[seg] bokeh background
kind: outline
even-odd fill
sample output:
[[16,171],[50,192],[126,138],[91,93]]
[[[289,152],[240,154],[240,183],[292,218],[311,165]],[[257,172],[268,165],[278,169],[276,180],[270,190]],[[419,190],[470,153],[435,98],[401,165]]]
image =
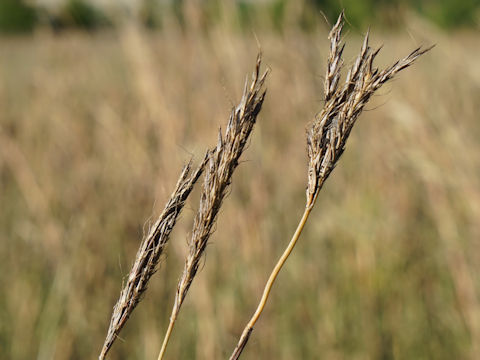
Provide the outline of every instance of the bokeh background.
[[[306,181],[305,127],[322,105],[322,79],[328,50],[327,31],[341,9],[346,8],[346,64],[351,64],[369,24],[374,45],[384,45],[377,64],[387,65],[422,44],[437,46],[375,95],[352,133],[347,150],[322,191],[304,234],[279,278],[266,309],[244,353],[243,359],[480,359],[480,6],[478,0],[383,1],[379,0],[164,1],[0,0],[0,359],[92,359],[98,356],[122,282],[131,266],[144,231],[162,208],[183,165],[193,155],[198,160],[206,148],[215,145],[217,129],[226,123],[231,107],[239,100],[246,76],[253,70],[259,43],[264,53],[264,64],[271,69],[265,104],[242,163],[235,173],[231,194],[225,202],[203,266],[182,309],[166,357],[170,359],[223,359],[229,356],[243,328],[255,308],[267,276],[288,241],[303,211]],[[191,198],[171,238],[168,251],[147,292],[110,353],[110,359],[157,359],[187,248],[186,241],[198,201],[198,191]]]

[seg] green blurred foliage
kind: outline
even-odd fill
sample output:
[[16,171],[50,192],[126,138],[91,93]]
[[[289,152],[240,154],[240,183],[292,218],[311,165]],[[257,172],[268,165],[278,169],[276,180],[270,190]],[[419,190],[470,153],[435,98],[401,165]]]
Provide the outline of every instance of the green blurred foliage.
[[36,21],[35,9],[29,6],[22,1],[16,0],[0,0],[0,31],[5,32],[29,32],[34,28]]
[[273,2],[271,6],[271,16],[273,25],[275,29],[280,31],[284,22],[286,7],[286,0],[278,0]]
[[399,0],[366,0],[362,1],[352,0],[345,0],[341,1],[335,0],[309,0],[316,8],[319,11],[323,12],[330,22],[335,22],[340,12],[345,9],[348,22],[355,27],[365,27],[372,23],[374,19],[378,23],[388,26],[397,26],[401,19],[399,10],[405,1]]
[[460,26],[473,26],[478,25],[480,14],[480,0],[464,0],[460,1],[452,0],[425,0],[421,2],[410,1],[410,4],[420,13],[438,25],[444,28],[454,28]]
[[64,15],[66,19],[68,24],[76,27],[91,30],[109,25],[112,24],[111,23],[107,16],[98,8],[94,6],[90,3],[86,1],[82,0],[69,0],[66,5],[64,11]]
[[148,28],[160,28],[162,24],[160,15],[161,11],[158,1],[154,0],[144,0],[141,6],[139,16],[143,24]]
[[[267,27],[279,32],[292,26],[292,16],[296,26],[306,31],[313,31],[318,24],[324,24],[324,16],[331,22],[335,21],[340,11],[345,8],[349,25],[358,28],[364,28],[373,23],[390,28],[394,28],[402,24],[404,16],[411,11],[415,12],[428,19],[442,28],[449,29],[460,27],[478,27],[480,15],[480,0],[425,0],[421,1],[407,0],[274,0],[267,1],[241,0],[220,1],[216,0],[206,0],[199,2],[192,2],[181,0],[142,0],[137,14],[141,22],[148,28],[161,28],[167,17],[176,21],[184,28],[187,26],[185,13],[187,7],[194,8],[200,15],[203,29],[221,22],[229,21],[242,30],[253,27]],[[55,22],[78,28],[90,30],[114,24],[119,16],[123,16],[130,11],[116,11],[124,9],[118,3],[115,9],[100,7],[95,0],[66,0],[60,5],[61,11],[47,16],[48,20],[55,16]],[[23,0],[0,0],[0,31],[17,32],[31,31],[36,24],[39,13],[43,14],[46,9],[30,6]],[[296,8],[292,15],[291,8]]]
[[[234,21],[239,28],[243,30],[253,27],[268,27],[280,32],[292,25],[290,20],[293,16],[297,26],[306,31],[312,31],[319,24],[324,24],[324,16],[330,23],[335,22],[340,12],[345,8],[348,24],[358,28],[364,28],[373,23],[389,28],[394,28],[402,25],[404,16],[410,12],[415,12],[428,19],[440,27],[448,29],[459,27],[478,27],[480,14],[480,0],[428,0],[424,1],[404,0],[366,0],[362,1],[352,0],[279,0],[264,1],[240,0],[223,2],[216,0],[208,0],[195,4],[205,26],[213,25],[227,18]],[[161,6],[159,0],[145,0],[144,3],[149,4],[154,4],[163,9],[148,15],[151,17],[174,16],[182,26],[185,26],[185,13],[186,2],[182,0],[165,2]],[[288,11],[295,7],[300,10],[292,14]],[[158,19],[153,23],[162,23]],[[149,5],[144,8],[152,8]],[[147,24],[151,23],[150,19]]]

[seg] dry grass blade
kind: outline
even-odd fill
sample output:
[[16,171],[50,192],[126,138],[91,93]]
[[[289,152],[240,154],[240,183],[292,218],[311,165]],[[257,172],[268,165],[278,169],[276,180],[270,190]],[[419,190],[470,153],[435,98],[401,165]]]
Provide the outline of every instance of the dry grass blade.
[[232,176],[255,124],[257,116],[261,109],[265,95],[264,84],[267,72],[260,76],[261,54],[257,58],[256,67],[250,87],[246,83],[242,98],[238,106],[232,110],[223,139],[220,129],[216,147],[208,152],[208,163],[205,170],[203,188],[198,211],[194,221],[192,233],[189,243],[190,250],[186,260],[182,276],[178,284],[170,321],[158,359],[162,359],[176,319],[192,282],[197,272],[201,260],[221,206],[231,182]]
[[156,271],[162,253],[168,241],[171,232],[190,192],[203,171],[207,158],[205,155],[205,158],[198,168],[190,175],[192,165],[191,162],[185,166],[181,174],[174,190],[163,211],[142,242],[137,253],[135,261],[129,274],[128,279],[121,292],[119,299],[114,307],[108,331],[99,359],[104,359],[124,325],[135,308],[142,298],[142,294],[146,291],[149,279]]
[[344,47],[341,43],[341,33],[344,21],[343,11],[330,33],[329,38],[331,43],[324,86],[325,92],[325,104],[323,110],[316,116],[307,133],[307,150],[309,159],[308,172],[308,184],[306,193],[307,199],[304,213],[290,242],[271,273],[256,311],[245,328],[235,349],[230,359],[238,359],[246,345],[256,323],[264,308],[274,282],[298,240],[314,205],[319,192],[344,151],[348,137],[358,117],[373,94],[377,90],[397,73],[411,65],[416,59],[432,48],[423,49],[418,48],[402,60],[398,61],[388,68],[381,71],[373,66],[373,62],[381,48],[372,51],[368,44],[369,33],[365,38],[359,55],[347,74],[345,84],[340,89],[339,82],[343,65],[342,55]]

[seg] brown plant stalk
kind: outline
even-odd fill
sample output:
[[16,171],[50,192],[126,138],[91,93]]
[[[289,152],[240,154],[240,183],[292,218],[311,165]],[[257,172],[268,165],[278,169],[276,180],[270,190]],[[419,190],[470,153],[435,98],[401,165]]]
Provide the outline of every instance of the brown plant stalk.
[[268,71],[260,76],[261,54],[257,56],[256,68],[250,86],[246,83],[242,98],[238,106],[232,110],[223,138],[221,128],[218,135],[218,142],[216,147],[208,152],[208,159],[205,171],[202,191],[200,199],[199,208],[194,221],[192,233],[189,242],[189,252],[187,256],[182,276],[178,284],[169,324],[158,358],[159,360],[163,358],[169,340],[177,317],[193,280],[197,272],[209,238],[212,232],[219,211],[231,183],[233,174],[255,124],[257,116],[261,109],[265,95],[264,84]]
[[308,183],[306,193],[306,203],[304,213],[290,242],[275,266],[266,284],[262,297],[254,314],[246,326],[229,360],[238,359],[246,345],[255,325],[265,306],[274,282],[298,240],[324,183],[334,168],[345,149],[347,140],[356,121],[373,94],[396,74],[409,66],[420,56],[432,48],[417,48],[404,58],[383,70],[374,67],[373,62],[381,48],[373,50],[368,46],[369,34],[366,35],[361,50],[354,63],[349,70],[343,85],[339,85],[343,65],[342,54],[345,46],[341,42],[341,33],[344,22],[343,11],[329,34],[330,48],[324,85],[325,103],[321,112],[316,115],[307,132],[308,176]]
[[170,234],[185,203],[186,200],[192,190],[194,185],[200,176],[206,164],[207,156],[194,172],[190,175],[192,164],[190,162],[185,166],[177,182],[175,189],[167,203],[163,211],[142,242],[137,252],[136,259],[128,276],[127,281],[120,294],[118,301],[114,307],[108,331],[99,359],[104,359],[129,317],[142,298],[143,293],[146,291],[148,282],[157,269],[161,256],[169,239]]

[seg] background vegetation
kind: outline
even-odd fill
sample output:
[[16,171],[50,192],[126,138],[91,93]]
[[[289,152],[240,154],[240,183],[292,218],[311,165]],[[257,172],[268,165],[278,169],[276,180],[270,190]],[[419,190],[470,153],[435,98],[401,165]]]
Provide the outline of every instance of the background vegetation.
[[[240,96],[246,74],[252,71],[259,39],[271,71],[266,102],[245,157],[234,178],[233,189],[224,206],[204,265],[185,303],[167,354],[170,359],[214,359],[227,357],[255,306],[269,271],[288,240],[302,211],[306,181],[305,126],[322,104],[322,79],[328,44],[324,18],[307,2],[281,1],[264,3],[265,11],[247,2],[207,2],[203,5],[185,1],[159,16],[144,6],[136,15],[156,31],[124,18],[101,15],[103,31],[88,32],[73,31],[66,26],[25,26],[32,36],[0,36],[0,294],[0,356],[9,359],[89,359],[98,356],[123,277],[128,273],[147,221],[162,209],[181,168],[193,153],[199,158],[207,146],[215,143],[217,127],[226,123],[230,108]],[[369,16],[345,1],[349,22],[347,60],[358,50],[364,25],[372,24],[373,44],[385,44],[380,64],[404,55],[420,43],[438,46],[377,96],[354,130],[347,151],[324,188],[304,235],[274,289],[269,305],[244,354],[244,359],[480,359],[480,222],[480,87],[478,14],[471,10],[473,28],[453,32],[440,30],[399,1],[401,20],[392,15],[398,31],[384,30],[390,16],[375,17],[384,11],[380,2]],[[194,195],[176,229],[159,273],[110,354],[111,359],[155,359],[166,327],[176,285],[187,249],[186,240],[197,201]],[[4,8],[22,3],[2,0],[1,20],[12,16],[39,20],[43,15],[25,5],[19,13]],[[334,16],[337,2],[316,4],[329,17]],[[428,13],[439,6],[436,2],[422,2],[417,11]],[[66,30],[58,37],[50,28]]]
[[165,17],[174,16],[184,27],[186,17],[185,8],[188,3],[193,3],[204,26],[210,26],[233,16],[237,19],[237,24],[243,29],[253,25],[272,27],[279,31],[294,24],[305,30],[312,30],[319,21],[321,12],[331,23],[335,21],[339,12],[345,8],[349,10],[349,23],[357,27],[365,27],[374,22],[378,25],[389,27],[402,25],[406,16],[413,12],[445,29],[480,26],[480,0],[367,0],[363,1],[349,0],[233,0],[226,1],[220,0],[137,0],[124,3],[89,0],[60,0],[52,3],[44,0],[31,1],[25,0],[0,0],[0,32],[30,32],[37,26],[50,26],[56,30],[73,27],[91,30],[116,25],[126,13],[135,14],[146,27],[161,28]]

